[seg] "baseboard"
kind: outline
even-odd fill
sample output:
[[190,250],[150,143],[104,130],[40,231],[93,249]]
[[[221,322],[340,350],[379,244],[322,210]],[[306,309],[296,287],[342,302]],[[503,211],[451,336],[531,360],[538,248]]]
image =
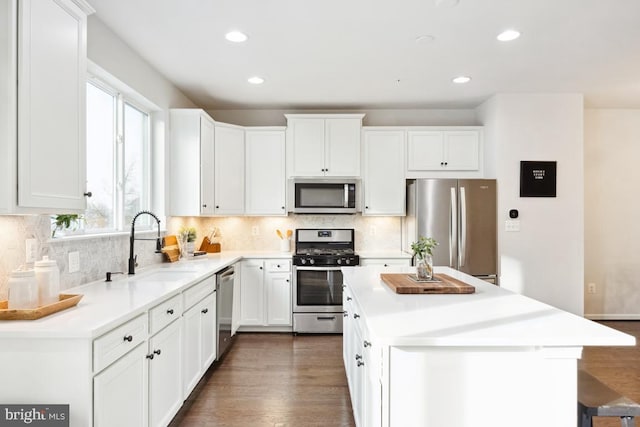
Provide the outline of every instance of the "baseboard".
[[585,312],[584,317],[591,320],[640,320],[640,314],[586,314]]

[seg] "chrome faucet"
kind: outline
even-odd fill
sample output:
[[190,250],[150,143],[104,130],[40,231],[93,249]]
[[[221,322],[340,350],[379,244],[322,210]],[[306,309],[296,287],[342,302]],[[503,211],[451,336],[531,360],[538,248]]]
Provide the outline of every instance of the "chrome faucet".
[[[160,220],[156,215],[149,211],[144,210],[139,212],[134,216],[131,224],[130,247],[130,253],[128,261],[128,274],[131,275],[135,274],[135,268],[137,265],[137,255],[134,255],[134,240],[156,240],[156,253],[161,253],[162,247],[161,239],[160,234]],[[151,216],[156,220],[157,224],[158,232],[157,239],[141,238],[135,238],[135,223],[138,217],[143,214],[146,214]]]

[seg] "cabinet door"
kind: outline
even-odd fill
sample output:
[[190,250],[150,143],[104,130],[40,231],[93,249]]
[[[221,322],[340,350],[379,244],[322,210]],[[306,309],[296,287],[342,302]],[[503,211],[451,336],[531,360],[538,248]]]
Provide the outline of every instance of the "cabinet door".
[[215,212],[215,164],[214,160],[215,156],[215,122],[204,115],[200,119],[200,213],[206,215],[213,215]]
[[364,132],[364,206],[363,215],[405,215],[405,183],[404,160],[404,131],[371,131]]
[[167,426],[183,403],[183,394],[181,370],[181,319],[172,323],[149,340],[149,363],[149,427]]
[[201,324],[200,330],[201,336],[200,334],[201,347],[200,345],[201,376],[206,371],[216,358],[217,346],[216,315],[216,293],[214,292],[203,300],[201,304],[199,304],[200,324]]
[[263,262],[255,260],[242,261],[241,274],[241,295],[240,310],[241,312],[240,325],[265,325],[264,306]]
[[432,170],[442,170],[444,159],[444,136],[442,131],[408,131],[407,136],[407,170],[411,171]]
[[268,325],[288,326],[292,326],[292,302],[291,275],[287,273],[267,273],[265,279],[267,290],[267,321]]
[[201,369],[200,357],[202,344],[201,339],[202,334],[201,327],[201,312],[198,304],[183,313],[183,342],[182,346],[183,350],[182,366],[183,386],[183,397],[185,400],[195,387],[200,379]]
[[325,156],[324,152],[325,128],[325,123],[323,119],[288,119],[287,135],[292,153],[292,165],[291,176],[323,176],[325,166],[324,162]]
[[325,119],[325,176],[349,176],[360,177],[360,169],[361,119],[344,118],[346,119]]
[[245,213],[249,215],[286,215],[286,197],[285,136],[284,131],[256,131],[246,130],[246,137],[246,208]]
[[146,344],[141,344],[99,374],[95,376],[93,384],[94,418],[94,427],[111,427],[115,426],[130,427],[146,426],[148,409],[147,390],[148,374],[145,356],[146,352]]
[[24,0],[19,2],[18,75],[18,206],[25,207],[61,209],[80,211],[85,211],[86,161],[85,107],[86,77],[86,15],[71,0]]
[[245,171],[245,162],[244,129],[237,127],[218,126],[216,123],[215,132],[215,154],[214,158],[215,166],[215,215],[232,215],[244,213],[244,197],[245,183],[244,179]]
[[479,153],[480,133],[477,131],[448,131],[444,133],[445,149],[446,170],[477,170],[479,167]]

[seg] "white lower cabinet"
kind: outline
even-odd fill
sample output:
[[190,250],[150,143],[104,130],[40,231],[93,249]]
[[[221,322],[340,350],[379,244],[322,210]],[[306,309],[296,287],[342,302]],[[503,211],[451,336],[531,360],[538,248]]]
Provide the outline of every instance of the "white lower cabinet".
[[110,427],[114,426],[129,427],[147,426],[148,405],[147,392],[148,365],[145,357],[147,353],[147,343],[139,345],[99,374],[94,377],[94,427]]
[[149,427],[167,426],[183,403],[182,393],[181,350],[181,322],[179,318],[150,339],[146,357],[149,364],[149,385],[148,389],[149,403]]
[[292,327],[292,312],[291,259],[251,259],[242,261],[241,267],[240,306],[240,326],[259,326]]
[[359,308],[348,288],[343,286],[343,306],[344,310],[343,333],[343,357],[351,399],[355,424],[360,427],[377,427],[382,425],[382,401],[381,368],[380,348],[376,346],[369,337],[365,321]]
[[411,266],[411,258],[368,258],[360,257],[360,266],[373,266],[371,265],[387,267],[396,266]]
[[215,359],[216,355],[216,292],[210,294],[194,306],[185,311],[183,318],[183,397],[186,399],[193,390],[202,376]]

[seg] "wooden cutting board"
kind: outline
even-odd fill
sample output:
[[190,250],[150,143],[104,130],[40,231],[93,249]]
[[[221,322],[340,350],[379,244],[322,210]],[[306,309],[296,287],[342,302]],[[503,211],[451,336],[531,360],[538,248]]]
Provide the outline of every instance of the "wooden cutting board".
[[413,279],[416,274],[390,274],[385,273],[381,275],[381,280],[394,291],[399,294],[469,294],[475,292],[475,287],[445,274],[435,274],[434,277],[437,281],[431,282],[419,282]]

